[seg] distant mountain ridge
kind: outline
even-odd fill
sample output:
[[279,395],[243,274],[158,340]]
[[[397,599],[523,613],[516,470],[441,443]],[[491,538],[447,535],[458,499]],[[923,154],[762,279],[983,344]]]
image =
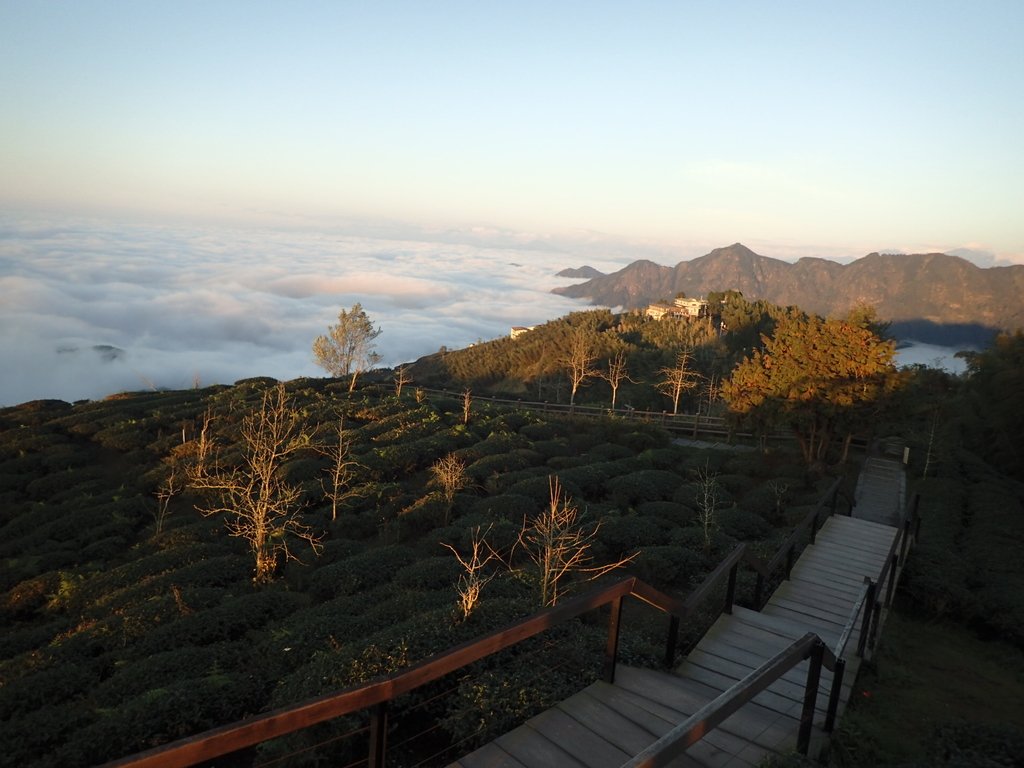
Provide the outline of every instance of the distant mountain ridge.
[[673,297],[681,292],[694,298],[712,291],[739,290],[749,299],[761,299],[780,305],[794,305],[821,315],[840,315],[859,304],[873,305],[880,318],[892,322],[895,335],[935,343],[986,342],[996,330],[1014,330],[1024,327],[1024,265],[982,268],[956,256],[939,253],[903,255],[873,253],[845,265],[822,258],[802,258],[794,263],[762,256],[737,242],[671,268],[641,259],[612,274],[596,277],[579,284],[554,289],[555,293],[611,307],[640,308],[656,300]]

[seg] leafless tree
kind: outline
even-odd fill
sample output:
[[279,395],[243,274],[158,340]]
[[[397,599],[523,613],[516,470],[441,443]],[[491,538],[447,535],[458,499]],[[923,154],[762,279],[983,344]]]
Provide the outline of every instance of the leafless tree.
[[190,468],[189,479],[191,487],[209,494],[209,502],[199,510],[205,515],[224,514],[229,534],[245,540],[254,559],[255,568],[254,581],[261,583],[271,580],[279,559],[298,559],[291,547],[296,539],[308,543],[317,555],[321,551],[320,536],[300,519],[301,489],[282,480],[279,470],[286,459],[296,451],[308,445],[308,435],[303,431],[299,413],[289,405],[284,384],[264,392],[261,407],[243,418],[240,430],[242,461],[237,467],[221,462],[216,455],[212,441],[204,436],[203,458]]
[[403,387],[412,382],[412,378],[408,365],[399,365],[394,372],[394,381],[396,398],[401,398]]
[[351,449],[350,442],[347,438],[343,419],[339,419],[337,427],[337,442],[318,448],[318,452],[330,459],[330,465],[325,469],[326,477],[321,480],[321,486],[327,499],[331,500],[332,522],[337,519],[338,508],[348,499],[355,495],[351,485],[356,471],[361,465],[351,458]]
[[463,423],[468,424],[470,419],[472,400],[472,393],[470,389],[466,388],[463,393],[462,401],[463,411]]
[[594,339],[591,331],[584,326],[576,326],[571,329],[569,336],[569,346],[561,362],[568,369],[571,389],[570,400],[570,406],[574,406],[576,395],[580,387],[585,385],[587,380],[600,374],[594,367],[596,356]]
[[538,570],[541,604],[546,607],[555,605],[567,589],[567,582],[573,579],[591,581],[632,561],[639,552],[607,565],[593,565],[591,546],[601,525],[585,526],[575,504],[568,498],[564,498],[558,478],[551,477],[550,482],[550,498],[548,506],[532,521],[524,520],[517,542],[525,551]]
[[156,533],[161,534],[165,521],[169,513],[169,508],[171,500],[182,493],[186,486],[184,473],[179,462],[172,457],[166,462],[167,472],[154,493],[157,501],[157,509],[155,514],[156,528]]
[[701,526],[703,534],[705,553],[709,553],[711,548],[711,537],[717,526],[717,512],[719,504],[718,474],[710,470],[709,466],[706,462],[703,467],[697,468],[697,495],[696,499],[698,520]]
[[600,372],[598,375],[609,383],[612,391],[611,406],[611,410],[614,411],[616,407],[618,389],[623,381],[628,381],[632,383],[637,383],[628,375],[627,360],[624,351],[618,350],[613,357],[608,360],[606,372]]
[[459,604],[463,620],[467,619],[478,604],[483,588],[497,575],[497,571],[485,572],[491,562],[501,559],[486,542],[486,537],[491,529],[490,525],[482,534],[478,525],[471,532],[470,552],[464,556],[452,545],[442,542],[442,545],[451,551],[463,569],[458,582]]
[[779,480],[772,480],[767,484],[774,496],[776,517],[781,519],[783,506],[789,489],[789,485]]
[[431,472],[436,483],[440,486],[446,505],[444,522],[447,526],[456,493],[467,485],[468,479],[465,472],[466,466],[465,462],[455,455],[450,453],[437,461],[431,467]]
[[379,327],[375,327],[359,303],[355,303],[350,310],[340,309],[337,324],[328,326],[328,333],[317,337],[313,344],[314,361],[335,377],[351,376],[349,391],[354,390],[358,375],[380,361],[381,357],[374,351],[375,341],[382,331]]
[[678,414],[679,401],[683,393],[696,387],[699,376],[691,367],[692,354],[688,351],[682,351],[678,355],[674,366],[661,368],[659,372],[663,378],[657,385],[658,390],[672,399],[673,403],[673,413]]

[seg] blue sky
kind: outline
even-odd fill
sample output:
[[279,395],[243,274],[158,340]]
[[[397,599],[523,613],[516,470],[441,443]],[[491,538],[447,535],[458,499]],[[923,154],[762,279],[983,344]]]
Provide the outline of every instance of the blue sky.
[[442,229],[492,228],[567,237],[595,232],[693,255],[740,240],[766,255],[859,256],[873,250],[972,250],[1024,264],[1024,2],[519,2],[104,2],[0,1],[0,207],[9,211],[265,224],[364,222]]

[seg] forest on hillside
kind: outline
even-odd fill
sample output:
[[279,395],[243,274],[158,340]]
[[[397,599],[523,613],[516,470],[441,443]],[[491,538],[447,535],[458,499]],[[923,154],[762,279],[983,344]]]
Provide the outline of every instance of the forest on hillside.
[[[398,670],[443,649],[505,625],[591,583],[581,569],[553,585],[537,566],[531,531],[546,510],[573,510],[573,531],[585,537],[589,564],[613,564],[672,594],[686,595],[737,541],[768,554],[854,461],[843,462],[846,435],[908,437],[923,502],[925,534],[906,576],[918,610],[1024,646],[1019,549],[1023,535],[1020,415],[1016,402],[1024,374],[1024,338],[1012,335],[971,359],[969,376],[958,378],[924,368],[854,380],[874,405],[853,407],[848,379],[825,388],[771,375],[763,360],[782,354],[783,330],[833,327],[782,308],[747,305],[734,297],[739,313],[726,322],[735,334],[600,312],[569,316],[515,340],[503,339],[421,361],[401,388],[382,375],[350,393],[347,380],[253,380],[189,391],[127,393],[92,402],[35,401],[0,411],[0,617],[0,738],[5,766],[91,765]],[[726,451],[679,446],[659,427],[624,418],[580,419],[490,405],[476,391],[557,388],[566,400],[572,382],[561,362],[577,327],[605,345],[591,348],[595,370],[623,349],[631,377],[619,397],[666,398],[649,380],[689,353],[696,390],[718,377],[726,391],[738,369],[762,386],[763,399],[733,416],[740,425],[784,425],[819,441],[811,456],[797,443]],[[394,716],[431,734],[391,748],[399,761],[450,760],[581,686],[599,672],[605,629],[600,620],[578,620],[470,669],[458,679],[406,698]],[[347,763],[365,750],[365,738],[339,738],[366,725],[355,715],[237,755],[237,765]],[[640,612],[623,638],[622,659],[656,666],[663,650],[664,622]],[[284,501],[270,537],[257,537],[237,512],[267,501]],[[491,551],[475,601],[466,602],[466,562],[483,538]],[[282,436],[273,462],[260,465],[258,448],[269,433]],[[610,384],[596,379],[577,393],[582,400],[610,397]],[[450,385],[451,397],[429,397],[418,385]],[[725,414],[728,401],[711,396],[709,406]],[[852,321],[849,342],[871,323]]]

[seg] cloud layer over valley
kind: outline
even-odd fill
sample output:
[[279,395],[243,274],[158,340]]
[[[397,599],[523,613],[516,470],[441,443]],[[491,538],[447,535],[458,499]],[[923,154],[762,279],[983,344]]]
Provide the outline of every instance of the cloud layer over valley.
[[[325,374],[311,362],[311,340],[336,319],[339,309],[360,302],[383,331],[377,345],[387,365],[415,359],[444,345],[455,348],[505,334],[512,325],[537,323],[583,308],[583,304],[548,292],[566,281],[553,275],[579,257],[552,249],[374,238],[312,231],[199,229],[0,217],[0,406],[41,398],[79,399],[154,387],[180,388],[262,375],[283,379]],[[615,269],[623,265],[597,260],[595,266]]]

